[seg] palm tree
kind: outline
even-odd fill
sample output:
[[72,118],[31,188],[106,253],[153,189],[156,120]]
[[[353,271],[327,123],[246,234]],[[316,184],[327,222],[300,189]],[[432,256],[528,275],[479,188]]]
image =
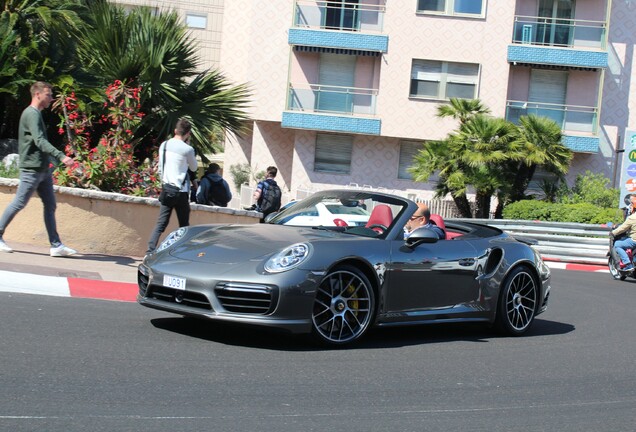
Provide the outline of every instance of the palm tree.
[[82,25],[81,14],[85,0],[0,0],[0,137],[15,136],[20,112],[15,106],[27,105],[29,98],[27,87],[36,80],[52,81],[62,69],[72,64],[75,58],[69,54],[68,44],[72,39],[70,33]]
[[474,189],[476,196],[476,203],[474,217],[485,218],[489,216],[490,202],[493,195],[505,181],[501,174],[500,166],[508,160],[521,157],[515,126],[505,120],[481,115],[476,115],[460,125],[459,129],[444,140],[430,142],[417,154],[410,171],[414,176],[414,181],[427,181],[433,173],[437,172],[439,178],[436,188],[436,196],[443,196],[450,193],[462,217],[473,217],[473,213],[466,195],[470,187]]
[[450,98],[449,102],[450,105],[443,104],[437,106],[437,117],[450,117],[459,120],[460,124],[463,124],[476,115],[482,114],[482,115],[490,113],[490,110],[478,99],[470,99]]
[[520,161],[524,156],[523,149],[518,138],[518,131],[515,125],[501,118],[495,118],[479,114],[462,123],[454,140],[463,143],[461,153],[456,154],[469,168],[469,181],[475,190],[475,218],[488,218],[492,196],[510,180],[506,176],[506,172],[501,169],[508,161]]
[[413,181],[423,182],[427,182],[433,174],[437,172],[438,178],[436,185],[436,197],[443,197],[450,194],[461,216],[467,218],[471,218],[472,214],[471,207],[467,197],[467,180],[464,166],[459,159],[455,158],[453,152],[455,150],[452,145],[451,136],[443,140],[426,142],[414,158],[414,163],[408,170],[413,176]]
[[495,216],[501,215],[506,204],[524,199],[527,188],[537,168],[541,166],[548,172],[556,174],[558,179],[563,179],[569,168],[574,153],[562,143],[562,132],[558,124],[549,118],[530,115],[519,118],[519,126],[520,142],[523,147],[524,156],[521,160],[511,161],[502,167],[503,171],[507,173],[509,180],[499,197],[499,203]]
[[140,110],[147,115],[136,134],[144,136],[144,146],[149,147],[155,138],[161,140],[171,133],[177,118],[184,117],[190,119],[193,125],[193,145],[204,158],[206,153],[214,153],[216,149],[210,139],[211,134],[219,130],[240,134],[247,116],[244,110],[247,106],[249,93],[246,85],[231,85],[219,71],[208,71],[197,73],[197,47],[190,38],[186,27],[175,12],[167,12],[156,15],[148,8],[143,7],[127,12],[121,7],[102,0],[95,0],[89,9],[89,25],[80,32],[78,40],[78,53],[85,75],[100,78],[91,85],[103,86],[117,79],[143,88]]

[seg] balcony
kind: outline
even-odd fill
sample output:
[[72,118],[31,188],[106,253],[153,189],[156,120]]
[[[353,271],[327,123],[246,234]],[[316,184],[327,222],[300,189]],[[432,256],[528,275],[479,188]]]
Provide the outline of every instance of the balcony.
[[376,109],[377,93],[377,89],[368,89],[315,84],[310,84],[305,87],[295,87],[289,84],[289,96],[287,109],[293,111],[304,111],[353,115],[359,114],[364,115],[371,116],[375,115]]
[[351,50],[376,54],[387,52],[388,48],[388,36],[382,34],[385,9],[384,1],[379,4],[365,4],[363,0],[359,2],[342,2],[310,0],[296,0],[295,5],[294,21],[288,36],[288,44],[295,46],[301,46],[328,49]]
[[372,117],[376,114],[377,89],[357,88],[315,84],[310,84],[303,86],[295,86],[289,85],[287,106],[283,116],[282,126],[284,127],[378,135],[380,134],[380,120]]
[[385,10],[385,5],[367,4],[356,2],[349,2],[339,3],[329,1],[296,0],[293,26],[299,28],[310,28],[317,29],[375,33],[381,33],[383,29],[383,25]]
[[565,144],[574,151],[581,152],[594,152],[598,151],[599,139],[597,135],[598,127],[598,108],[594,107],[569,105],[562,105],[523,101],[514,101],[508,100],[506,110],[506,119],[514,123],[518,123],[520,117],[530,115],[530,114],[549,118],[555,121],[561,128],[563,132]]
[[606,49],[606,30],[607,22],[599,21],[564,19],[557,19],[541,17],[523,16],[515,16],[513,36],[513,43],[558,47],[579,48],[594,48],[602,50]]
[[564,66],[583,68],[606,68],[608,64],[608,54],[606,50],[607,32],[607,22],[603,21],[551,18],[531,16],[515,16],[512,43],[508,50],[508,61],[531,64],[540,64]]

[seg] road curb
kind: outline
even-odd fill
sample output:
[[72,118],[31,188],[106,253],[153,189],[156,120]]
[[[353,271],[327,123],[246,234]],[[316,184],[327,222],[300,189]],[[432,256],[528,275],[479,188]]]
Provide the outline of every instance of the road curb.
[[552,269],[561,269],[578,271],[597,272],[603,272],[608,273],[609,271],[607,266],[603,265],[584,264],[572,263],[559,262],[551,261],[544,261],[547,266]]
[[7,292],[65,297],[88,298],[116,301],[135,302],[138,290],[137,283],[114,282],[110,281],[38,275],[36,274],[0,271],[0,291]]

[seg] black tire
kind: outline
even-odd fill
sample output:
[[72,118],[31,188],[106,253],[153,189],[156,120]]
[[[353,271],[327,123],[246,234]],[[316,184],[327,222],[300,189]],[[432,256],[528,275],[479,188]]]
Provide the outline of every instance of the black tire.
[[608,267],[610,275],[614,280],[624,280],[626,277],[626,275],[621,273],[617,264],[617,263],[611,255],[608,258]]
[[332,270],[320,283],[316,295],[312,312],[312,333],[322,343],[330,345],[342,345],[353,342],[363,336],[373,321],[375,308],[375,296],[373,288],[366,276],[359,270],[353,266],[343,265]]
[[497,310],[495,325],[502,333],[512,336],[519,336],[525,333],[530,327],[536,315],[536,312],[539,306],[539,286],[537,281],[527,266],[519,266],[514,269],[506,278],[501,288]]

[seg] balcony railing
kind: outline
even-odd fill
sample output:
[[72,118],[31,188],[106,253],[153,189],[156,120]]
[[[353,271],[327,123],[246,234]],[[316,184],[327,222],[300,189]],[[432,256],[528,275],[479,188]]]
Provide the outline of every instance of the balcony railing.
[[555,121],[565,133],[570,132],[579,132],[596,134],[598,127],[598,108],[582,106],[553,104],[522,101],[507,101],[506,115],[506,119],[517,124],[520,117],[532,114],[538,116],[547,117]]
[[515,16],[514,30],[513,35],[513,43],[561,47],[582,47],[604,49],[606,48],[606,31],[607,23],[603,21],[577,20],[555,18],[524,16]]
[[376,111],[377,89],[371,89],[311,84],[304,86],[296,87],[291,84],[289,86],[289,95],[287,105],[287,109],[293,111],[301,111],[344,114],[351,115],[375,115]]
[[382,32],[385,9],[385,5],[369,4],[364,4],[364,0],[360,2],[343,2],[308,0],[297,0],[295,4],[295,10],[293,27],[349,31],[362,32]]

